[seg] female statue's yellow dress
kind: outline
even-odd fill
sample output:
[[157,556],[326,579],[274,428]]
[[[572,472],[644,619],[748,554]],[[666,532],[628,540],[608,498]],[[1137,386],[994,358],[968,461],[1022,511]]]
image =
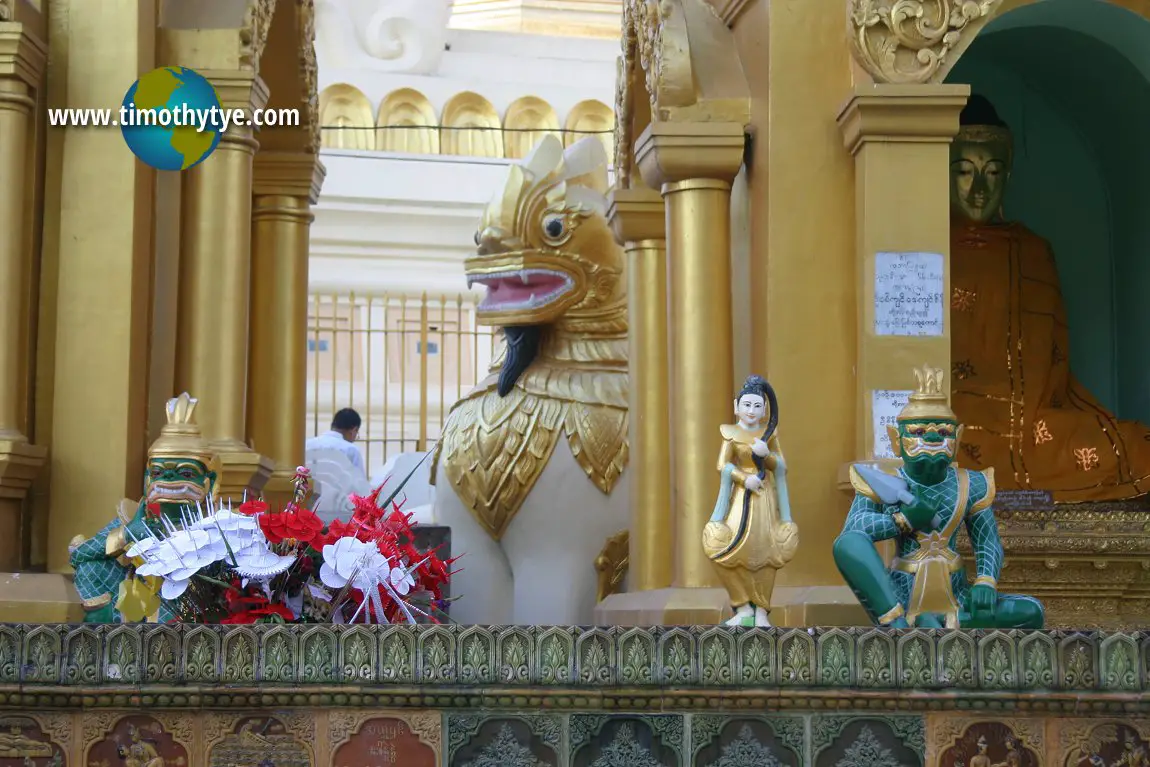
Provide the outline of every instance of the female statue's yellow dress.
[[[755,465],[752,444],[763,435],[735,424],[720,426],[723,442],[718,461],[718,469],[724,476],[715,512],[703,532],[703,549],[714,564],[734,607],[749,603],[769,611],[776,572],[792,559],[798,545],[798,526],[780,516],[780,488],[785,495],[785,475],[777,479],[775,470],[768,470],[759,491],[750,493],[750,504],[745,503],[748,492],[743,484],[748,476],[757,476],[759,470]],[[782,455],[778,439],[773,435],[768,442],[772,455]]]

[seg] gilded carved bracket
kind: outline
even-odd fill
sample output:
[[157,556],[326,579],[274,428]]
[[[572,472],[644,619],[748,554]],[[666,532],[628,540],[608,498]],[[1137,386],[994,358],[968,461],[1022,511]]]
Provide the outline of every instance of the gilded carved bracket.
[[266,45],[273,17],[276,7],[277,0],[247,0],[247,4],[243,24],[240,30],[240,42],[241,46],[240,61],[242,68],[259,72],[259,63]]
[[308,148],[311,153],[319,154],[321,138],[318,86],[318,66],[315,46],[316,32],[316,21],[315,0],[299,0],[297,7],[299,31],[299,63],[303,104],[301,106],[301,124],[308,132]]
[[[616,87],[616,172],[618,187],[629,187],[632,178],[634,140],[649,122],[731,122],[746,123],[749,119],[749,89],[732,33],[707,0],[625,0],[622,19],[622,54],[619,59]],[[640,93],[644,93],[649,104],[637,102]]]
[[910,84],[937,83],[943,81],[958,58],[999,9],[1004,0],[848,0],[848,25],[852,53],[860,65],[879,83]]

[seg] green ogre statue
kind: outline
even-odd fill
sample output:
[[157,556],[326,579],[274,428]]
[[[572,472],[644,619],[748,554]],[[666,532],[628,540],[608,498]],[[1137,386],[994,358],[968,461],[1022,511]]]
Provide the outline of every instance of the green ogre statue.
[[168,401],[166,408],[167,422],[162,428],[160,437],[149,448],[143,498],[138,502],[127,500],[121,502],[117,517],[90,539],[77,536],[70,547],[70,562],[75,571],[74,582],[86,612],[85,623],[150,622],[165,622],[175,617],[170,608],[160,597],[158,579],[134,577],[134,568],[138,563],[128,559],[126,552],[136,541],[164,530],[164,517],[178,524],[182,509],[205,501],[216,490],[215,454],[203,437],[193,417],[198,400],[185,393]]
[[[1034,597],[998,594],[997,586],[1004,555],[992,506],[995,497],[994,470],[977,471],[958,468],[953,464],[962,430],[942,388],[943,370],[925,367],[915,371],[918,386],[888,432],[895,455],[903,460],[897,474],[886,474],[873,467],[852,465],[849,476],[856,493],[842,531],[834,545],[834,557],[839,570],[875,624],[895,628],[1003,628],[1042,629],[1045,610]],[[966,526],[975,554],[977,572],[972,585],[954,545],[961,524]],[[898,553],[888,569],[874,546],[875,542],[895,539]]]

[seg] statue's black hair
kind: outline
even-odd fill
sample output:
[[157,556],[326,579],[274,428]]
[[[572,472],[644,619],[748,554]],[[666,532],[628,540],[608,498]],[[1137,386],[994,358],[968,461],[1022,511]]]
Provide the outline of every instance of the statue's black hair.
[[740,399],[745,395],[750,394],[754,394],[766,400],[766,395],[767,391],[770,387],[766,379],[758,375],[750,375],[745,381],[736,396],[736,400]]
[[758,375],[751,375],[746,380],[735,398],[737,403],[744,395],[753,394],[764,399],[769,409],[769,419],[763,439],[768,439],[776,430],[778,423],[778,405],[776,395],[773,389],[766,379]]
[[992,103],[985,97],[979,94],[972,94],[960,114],[960,126],[990,126],[1004,128],[1009,127],[1000,117]]

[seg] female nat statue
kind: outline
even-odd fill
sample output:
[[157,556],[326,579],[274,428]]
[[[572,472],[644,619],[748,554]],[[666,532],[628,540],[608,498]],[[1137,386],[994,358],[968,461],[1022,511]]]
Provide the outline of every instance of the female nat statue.
[[723,442],[718,462],[721,484],[714,512],[703,532],[703,550],[712,561],[728,593],[735,613],[727,625],[769,626],[768,615],[776,572],[792,559],[798,544],[798,528],[791,520],[786,481],[786,466],[775,431],[778,421],[777,401],[770,385],[762,377],[751,375],[733,401],[737,423],[720,427]]

